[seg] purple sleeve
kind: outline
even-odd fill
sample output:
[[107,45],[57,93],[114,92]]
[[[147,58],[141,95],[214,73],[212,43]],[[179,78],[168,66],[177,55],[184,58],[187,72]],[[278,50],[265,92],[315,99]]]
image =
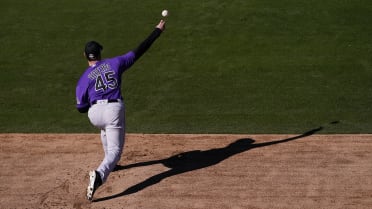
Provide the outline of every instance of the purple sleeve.
[[119,63],[120,68],[119,66],[120,73],[123,73],[125,71],[134,64],[135,60],[135,53],[133,51],[129,51],[129,52],[123,55],[121,55],[114,58],[117,59]]
[[82,76],[80,80],[78,82],[76,89],[76,108],[81,112],[85,112],[89,109],[90,105],[89,103],[88,88],[88,80],[84,79],[86,77]]

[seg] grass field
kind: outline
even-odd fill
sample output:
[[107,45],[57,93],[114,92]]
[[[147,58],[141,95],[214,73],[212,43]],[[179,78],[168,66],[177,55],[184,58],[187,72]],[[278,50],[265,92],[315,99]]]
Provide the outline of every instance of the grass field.
[[101,42],[104,46],[103,57],[114,56],[134,48],[150,33],[161,17],[160,12],[165,8],[170,11],[166,30],[149,51],[124,76],[123,90],[127,109],[127,132],[160,133],[297,133],[334,121],[339,122],[324,129],[322,133],[371,133],[372,117],[372,24],[372,2],[368,0],[293,0],[277,1],[273,0],[227,1],[216,0],[190,1],[151,1],[83,0],[79,1],[13,0],[1,0],[0,34],[0,132],[96,132],[86,117],[75,110],[75,84],[87,65],[82,55],[84,44],[91,39]]

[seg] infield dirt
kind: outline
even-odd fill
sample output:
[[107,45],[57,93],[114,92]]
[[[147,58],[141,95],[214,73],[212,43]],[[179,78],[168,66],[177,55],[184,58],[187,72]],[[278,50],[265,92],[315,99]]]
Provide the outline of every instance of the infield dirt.
[[101,208],[180,209],[271,208],[372,208],[372,135],[318,135],[315,129],[302,135],[208,135],[128,134],[123,155],[116,171],[112,173],[105,185],[98,189],[95,195],[95,201],[91,203],[85,200],[85,193],[88,182],[88,171],[96,168],[102,159],[103,155],[99,134],[0,134],[0,164],[0,208]]

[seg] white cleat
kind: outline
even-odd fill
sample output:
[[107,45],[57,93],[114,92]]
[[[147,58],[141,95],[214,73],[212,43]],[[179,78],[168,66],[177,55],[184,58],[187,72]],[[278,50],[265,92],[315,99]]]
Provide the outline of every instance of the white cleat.
[[95,192],[98,188],[98,187],[102,185],[102,181],[100,176],[98,172],[93,170],[89,172],[89,184],[87,188],[87,199],[91,201],[93,200],[93,196]]

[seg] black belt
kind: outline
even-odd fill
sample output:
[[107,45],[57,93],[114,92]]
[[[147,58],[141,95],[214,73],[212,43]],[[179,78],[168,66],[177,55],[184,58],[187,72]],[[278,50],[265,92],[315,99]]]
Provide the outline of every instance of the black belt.
[[[118,99],[110,99],[106,101],[108,102],[106,103],[113,103],[120,102],[120,100]],[[92,102],[92,106],[93,105],[98,103],[96,102],[100,100],[96,100]]]

